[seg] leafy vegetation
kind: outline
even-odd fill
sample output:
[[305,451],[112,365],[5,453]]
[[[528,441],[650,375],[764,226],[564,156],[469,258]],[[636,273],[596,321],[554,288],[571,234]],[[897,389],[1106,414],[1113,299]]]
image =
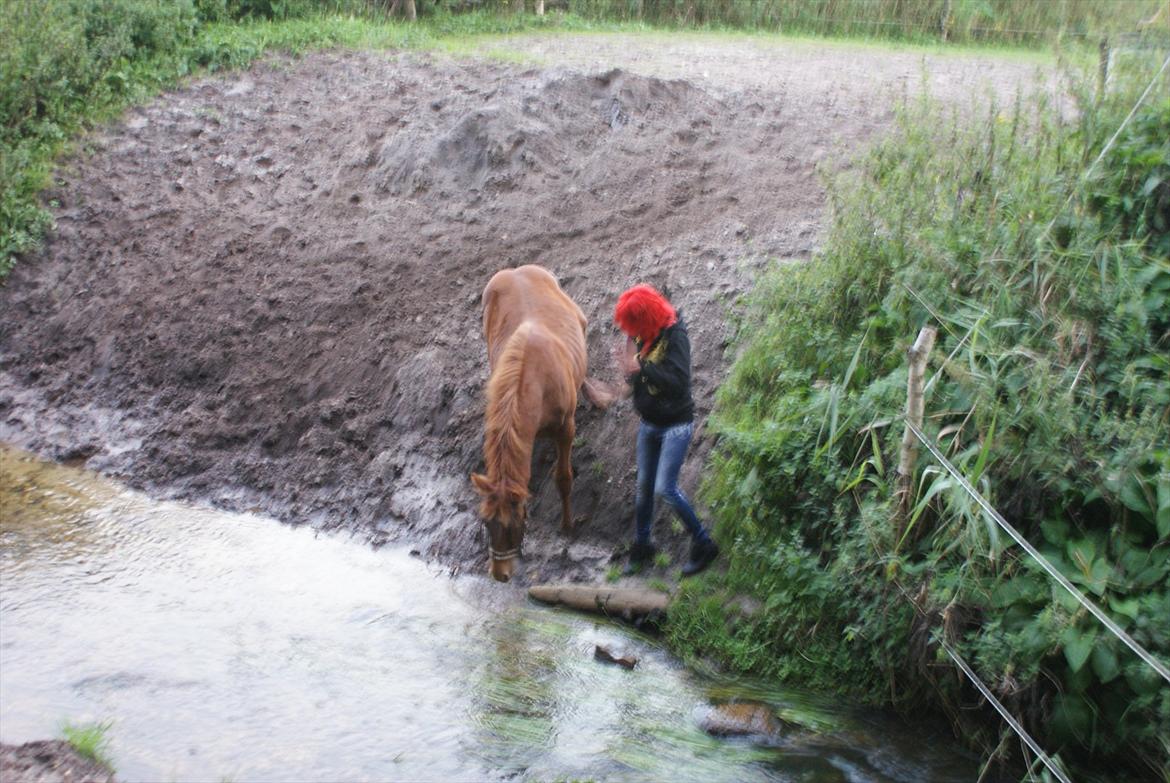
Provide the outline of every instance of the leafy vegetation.
[[79,724],[65,723],[61,730],[63,738],[78,754],[113,770],[113,766],[108,756],[109,740],[108,732],[112,724],[108,721],[99,723]]
[[[936,706],[964,724],[978,698],[942,653],[936,639],[951,642],[1038,738],[1088,780],[1099,769],[1128,770],[1133,780],[1167,773],[1170,688],[1022,553],[929,456],[920,458],[905,523],[899,523],[893,494],[907,379],[905,351],[925,323],[939,327],[926,387],[926,431],[968,480],[1058,568],[1143,646],[1170,661],[1170,197],[1170,88],[1149,63],[1132,58],[1103,98],[1090,85],[1076,90],[1076,106],[1051,106],[1043,98],[991,109],[985,120],[948,119],[926,101],[905,108],[896,133],[832,185],[833,224],[824,249],[811,263],[780,266],[757,288],[740,329],[737,360],[711,423],[720,440],[704,496],[716,512],[729,567],[686,584],[668,625],[675,645],[715,655],[734,667],[849,692],[871,702]],[[989,751],[1001,744],[991,711],[964,729]],[[728,608],[741,593],[761,603],[763,610],[741,618]],[[1153,77],[1154,88],[1111,146],[1105,148]]]

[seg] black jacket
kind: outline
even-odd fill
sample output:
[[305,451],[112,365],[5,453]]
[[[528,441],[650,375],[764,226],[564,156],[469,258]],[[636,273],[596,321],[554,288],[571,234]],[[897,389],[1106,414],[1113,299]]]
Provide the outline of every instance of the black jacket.
[[693,421],[694,406],[691,391],[691,367],[690,344],[686,326],[680,314],[677,322],[660,333],[645,356],[639,355],[640,370],[627,378],[633,388],[634,406],[642,418],[649,423],[661,426],[669,426]]

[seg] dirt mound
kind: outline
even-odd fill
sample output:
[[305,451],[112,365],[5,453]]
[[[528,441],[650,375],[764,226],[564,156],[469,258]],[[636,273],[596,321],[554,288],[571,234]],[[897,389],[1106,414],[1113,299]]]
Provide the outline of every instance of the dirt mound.
[[[627,285],[646,280],[668,291],[691,324],[700,421],[725,368],[726,311],[768,257],[806,257],[815,241],[823,195],[813,170],[827,150],[827,133],[863,136],[870,121],[791,117],[763,92],[716,97],[689,84],[614,71],[600,75],[362,54],[323,54],[268,62],[244,74],[204,79],[135,111],[91,140],[55,189],[57,230],[44,254],[20,264],[0,294],[0,438],[59,459],[75,459],[156,493],[209,500],[232,509],[260,508],[290,521],[359,531],[376,541],[407,540],[431,556],[481,569],[484,547],[467,474],[480,467],[486,358],[480,330],[479,292],[496,269],[527,263],[548,266],[589,317],[592,372],[607,375],[614,297]],[[593,577],[630,535],[636,417],[626,403],[605,415],[581,408],[573,509],[586,520],[572,541],[558,534],[550,449],[538,449],[526,576]],[[683,486],[693,487],[707,443],[701,441],[684,472]],[[681,552],[686,543],[662,527],[660,537]]]
[[[617,70],[595,77],[577,75],[543,78],[531,71],[524,79],[507,82],[487,95],[461,100],[459,95],[433,100],[428,107],[443,119],[435,135],[421,136],[409,126],[396,129],[370,147],[360,145],[352,151],[350,168],[357,176],[339,178],[339,185],[369,188],[372,178],[374,192],[447,201],[472,193],[489,196],[529,184],[546,191],[565,176],[588,169],[589,158],[605,152],[604,136],[635,120],[641,124],[660,121],[693,101],[695,90],[684,82],[668,83],[655,78],[629,77]],[[361,172],[373,164],[369,177]]]

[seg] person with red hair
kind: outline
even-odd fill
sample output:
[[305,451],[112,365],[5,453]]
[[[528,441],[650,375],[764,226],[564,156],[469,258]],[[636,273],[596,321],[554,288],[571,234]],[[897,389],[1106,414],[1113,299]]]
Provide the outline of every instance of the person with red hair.
[[650,538],[656,497],[660,497],[674,510],[692,536],[690,558],[681,571],[686,577],[706,569],[719,553],[719,549],[678,486],[677,480],[694,432],[694,407],[691,390],[691,362],[689,337],[683,319],[667,299],[651,286],[640,283],[620,294],[614,313],[615,324],[627,335],[626,350],[618,355],[618,361],[632,393],[634,405],[641,418],[637,441],[637,489],[635,505],[635,539],[630,552],[626,574],[639,573],[653,558],[657,550]]

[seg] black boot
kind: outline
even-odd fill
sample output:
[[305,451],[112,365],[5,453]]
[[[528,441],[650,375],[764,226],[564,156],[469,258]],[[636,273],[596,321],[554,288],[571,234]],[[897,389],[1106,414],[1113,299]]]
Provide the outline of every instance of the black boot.
[[691,576],[704,570],[719,554],[719,548],[712,539],[700,542],[696,541],[692,544],[689,561],[681,568],[681,576]]
[[642,544],[636,543],[631,547],[628,563],[622,574],[626,575],[634,575],[641,572],[653,559],[657,551],[653,544]]

